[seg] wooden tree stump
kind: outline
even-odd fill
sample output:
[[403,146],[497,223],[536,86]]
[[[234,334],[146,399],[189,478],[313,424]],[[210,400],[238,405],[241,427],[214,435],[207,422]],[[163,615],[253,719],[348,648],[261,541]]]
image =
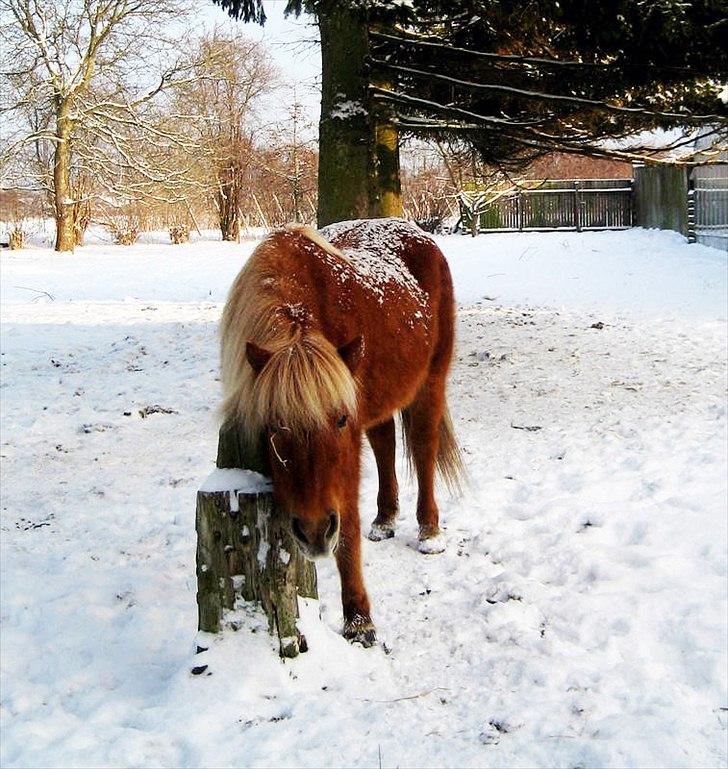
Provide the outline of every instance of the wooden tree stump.
[[306,641],[295,626],[298,615],[298,596],[318,598],[315,566],[301,555],[294,541],[287,521],[275,502],[267,479],[264,452],[248,452],[235,429],[223,426],[219,438],[217,468],[198,491],[196,511],[198,630],[215,633],[220,631],[226,611],[233,609],[239,599],[258,602],[267,616],[269,631],[279,639],[279,650],[282,657],[294,657],[306,649]]

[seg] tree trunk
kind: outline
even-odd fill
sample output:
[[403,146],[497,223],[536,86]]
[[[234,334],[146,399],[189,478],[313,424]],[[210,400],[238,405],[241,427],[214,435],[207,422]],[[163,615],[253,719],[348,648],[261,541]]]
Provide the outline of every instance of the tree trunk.
[[355,218],[402,216],[398,131],[392,120],[392,108],[383,103],[372,103],[369,92],[369,76],[364,62],[369,52],[368,24],[361,15],[335,0],[320,3],[318,10],[322,57],[322,95],[319,137],[318,222],[320,227],[332,222]]
[[294,87],[294,101],[292,116],[292,143],[291,147],[293,167],[292,189],[293,211],[293,221],[297,223],[302,221],[301,209],[302,191],[298,141],[299,104],[295,102],[296,95]]
[[370,156],[371,132],[369,116],[368,80],[365,68],[365,59],[369,50],[367,25],[358,13],[337,0],[324,0],[317,8],[321,41],[322,65],[322,94],[319,133],[318,208],[318,225],[322,226],[336,221],[369,217],[371,162]]
[[68,118],[60,114],[57,119],[57,131],[54,161],[54,195],[56,230],[55,250],[61,252],[74,250],[75,244],[75,237],[73,223],[73,202],[71,198],[70,167],[71,163],[70,142],[71,124]]
[[[377,102],[372,100],[371,108],[372,122],[372,151],[371,160],[374,172],[370,174],[370,216],[375,218],[382,217],[403,217],[403,208],[400,177],[399,139],[398,131],[393,121],[394,113],[391,105],[383,101]],[[391,86],[389,82],[377,81],[375,85],[385,88]]]
[[240,189],[239,178],[241,171],[234,161],[229,167],[221,169],[218,176],[218,189],[216,194],[222,240],[227,241],[240,242]]
[[[77,197],[72,207],[72,214],[74,237],[74,244],[77,246],[82,246],[84,241],[85,234],[91,219],[91,208],[89,199],[80,199]],[[79,191],[76,195],[84,194]]]
[[216,471],[198,493],[196,519],[197,541],[197,566],[199,629],[208,632],[219,632],[227,611],[233,611],[240,600],[258,602],[267,616],[269,632],[278,638],[280,656],[293,657],[306,649],[306,641],[295,626],[298,615],[298,596],[318,598],[315,566],[302,557],[293,539],[288,521],[276,504],[267,481],[259,475],[257,485],[249,480],[250,474],[236,473],[234,468],[245,468],[260,473],[266,470],[263,451],[249,452],[235,429],[223,426],[220,433]]

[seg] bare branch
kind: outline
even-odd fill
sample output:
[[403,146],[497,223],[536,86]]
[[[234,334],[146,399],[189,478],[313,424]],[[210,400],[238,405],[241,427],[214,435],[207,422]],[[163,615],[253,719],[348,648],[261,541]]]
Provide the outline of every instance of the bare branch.
[[599,62],[577,61],[543,57],[526,56],[511,54],[500,54],[453,46],[434,35],[425,37],[410,31],[399,29],[399,35],[393,35],[374,30],[369,33],[372,38],[418,47],[437,49],[449,53],[463,54],[476,58],[488,59],[497,62],[545,66],[560,68],[590,68],[600,70],[607,70],[619,68],[631,68],[648,69],[652,71],[669,71],[691,73],[690,69],[685,67],[646,65],[619,61]]
[[406,94],[375,86],[370,86],[370,92],[377,98],[392,102],[410,104],[427,108],[433,111],[462,116],[480,123],[507,126],[517,126],[522,127],[542,124],[548,118],[541,118],[536,120],[520,121],[494,116],[483,115],[449,105],[443,105],[432,101],[411,96]]
[[677,119],[686,123],[692,123],[703,124],[723,120],[722,116],[713,114],[705,115],[695,115],[654,110],[644,107],[627,107],[615,105],[604,101],[565,95],[540,92],[491,83],[479,83],[463,80],[427,70],[423,70],[410,67],[395,65],[380,59],[371,59],[372,64],[388,71],[397,72],[461,86],[470,89],[483,90],[507,94],[523,98],[545,102],[554,102],[587,107],[610,113],[625,115],[672,119]]

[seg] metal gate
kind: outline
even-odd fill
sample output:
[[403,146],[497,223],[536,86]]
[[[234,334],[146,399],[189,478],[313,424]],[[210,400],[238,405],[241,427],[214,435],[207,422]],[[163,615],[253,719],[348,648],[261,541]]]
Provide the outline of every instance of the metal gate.
[[633,222],[632,205],[632,181],[628,179],[597,179],[593,180],[559,180],[539,183],[536,188],[522,187],[496,192],[460,193],[461,231],[475,235],[479,232],[510,231],[569,231],[623,229],[631,227]]
[[728,164],[714,164],[716,165],[698,166],[692,170],[690,180],[690,189],[688,193],[688,239],[692,242],[698,242],[728,251]]

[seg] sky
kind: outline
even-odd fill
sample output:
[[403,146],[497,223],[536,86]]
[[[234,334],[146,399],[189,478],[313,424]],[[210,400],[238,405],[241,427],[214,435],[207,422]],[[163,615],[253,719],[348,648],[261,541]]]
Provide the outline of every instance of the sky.
[[[264,26],[234,21],[218,6],[210,0],[199,4],[201,18],[206,28],[213,29],[216,25],[225,28],[239,29],[248,37],[264,44],[281,73],[283,82],[295,90],[296,99],[304,105],[307,120],[317,127],[320,108],[320,91],[321,67],[318,31],[311,16],[303,14],[297,19],[293,16],[285,18],[283,13],[287,0],[265,0],[264,4],[267,20]],[[272,98],[268,106],[272,117],[282,115],[292,96],[290,89],[284,89],[281,94]]]

